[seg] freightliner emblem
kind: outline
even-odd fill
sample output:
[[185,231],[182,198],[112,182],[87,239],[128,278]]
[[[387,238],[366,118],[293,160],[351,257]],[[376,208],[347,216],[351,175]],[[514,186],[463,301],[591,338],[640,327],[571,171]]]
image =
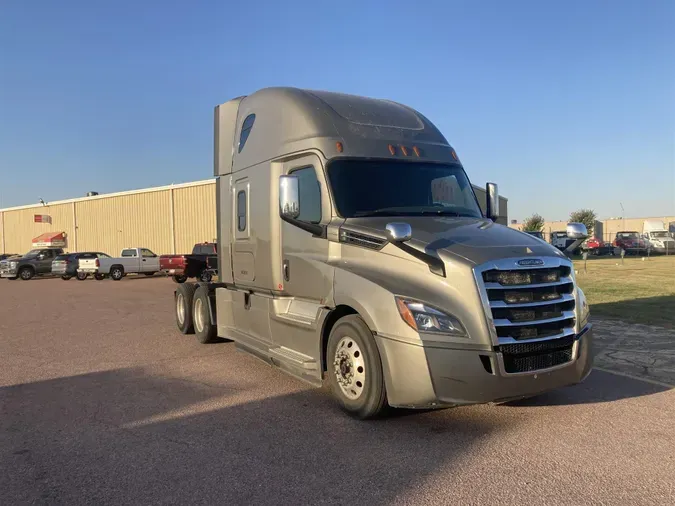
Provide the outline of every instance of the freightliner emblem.
[[544,261],[540,259],[524,259],[517,261],[517,264],[521,266],[539,266],[544,264]]

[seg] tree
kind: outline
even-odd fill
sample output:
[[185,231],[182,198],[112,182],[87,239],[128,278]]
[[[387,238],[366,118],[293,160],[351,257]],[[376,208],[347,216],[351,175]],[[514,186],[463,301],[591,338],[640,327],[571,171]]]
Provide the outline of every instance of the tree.
[[545,221],[543,217],[535,213],[523,222],[523,232],[542,232],[544,225]]
[[570,214],[570,221],[584,224],[586,226],[589,236],[592,237],[597,216],[593,210],[589,209],[580,209]]

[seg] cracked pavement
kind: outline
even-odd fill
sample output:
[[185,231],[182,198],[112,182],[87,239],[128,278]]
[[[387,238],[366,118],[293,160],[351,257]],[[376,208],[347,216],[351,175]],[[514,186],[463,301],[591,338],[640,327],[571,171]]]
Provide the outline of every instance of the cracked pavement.
[[664,384],[672,381],[672,339],[660,331],[595,320],[601,367],[656,380],[658,384],[595,370],[584,383],[532,399],[500,406],[475,406],[428,412],[398,411],[388,418],[370,422],[355,421],[340,412],[325,389],[315,390],[251,357],[236,352],[231,342],[200,346],[193,337],[180,335],[175,328],[172,303],[173,283],[165,278],[129,278],[119,282],[37,280],[28,282],[0,280],[0,488],[2,504],[124,505],[129,504],[437,504],[675,504],[675,391]]
[[603,369],[662,383],[675,388],[675,330],[640,324],[632,324],[617,320],[593,318],[595,337],[595,365]]

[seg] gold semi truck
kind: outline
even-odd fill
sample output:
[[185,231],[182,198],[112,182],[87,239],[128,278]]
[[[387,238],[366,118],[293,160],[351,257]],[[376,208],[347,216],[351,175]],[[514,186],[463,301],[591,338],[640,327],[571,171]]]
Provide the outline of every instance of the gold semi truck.
[[[496,184],[487,183],[487,207],[483,213],[457,154],[439,130],[422,114],[404,105],[390,101],[336,93],[284,88],[267,88],[215,107],[214,175],[217,179],[218,283],[184,283],[175,289],[176,323],[182,333],[194,333],[203,344],[224,338],[234,341],[237,347],[318,388],[327,381],[341,407],[357,418],[375,417],[384,407],[431,408],[504,401],[532,396],[584,380],[592,368],[592,334],[585,294],[576,286],[574,266],[562,252],[534,237],[496,223],[498,197]],[[580,243],[588,235],[583,224],[568,224],[569,237]]]

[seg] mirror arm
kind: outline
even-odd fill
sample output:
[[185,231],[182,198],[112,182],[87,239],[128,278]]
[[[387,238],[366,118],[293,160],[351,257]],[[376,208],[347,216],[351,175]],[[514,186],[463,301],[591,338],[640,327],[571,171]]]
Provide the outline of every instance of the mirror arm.
[[327,226],[319,224],[309,223],[293,218],[287,216],[281,215],[281,219],[286,222],[301,229],[310,233],[315,237],[325,239],[327,238]]
[[394,241],[389,241],[389,242],[403,251],[420,260],[428,265],[430,270],[432,273],[442,277],[446,277],[445,265],[441,260],[425,252],[423,252],[412,247],[404,242]]

